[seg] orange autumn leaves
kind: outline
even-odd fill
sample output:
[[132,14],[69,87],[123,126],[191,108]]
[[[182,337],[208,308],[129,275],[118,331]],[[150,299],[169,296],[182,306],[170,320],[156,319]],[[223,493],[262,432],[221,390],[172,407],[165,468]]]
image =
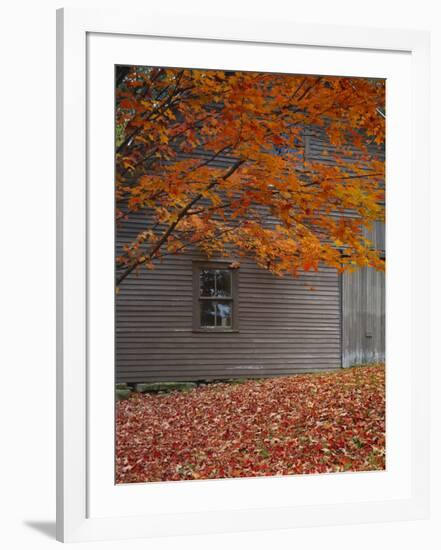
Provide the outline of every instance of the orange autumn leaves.
[[385,376],[384,365],[379,365],[355,368],[332,373],[310,374],[250,381],[235,385],[220,383],[195,388],[187,393],[175,392],[168,394],[133,394],[129,400],[118,402],[116,416],[116,483],[244,477],[354,471],[380,470],[385,468]]
[[[366,238],[364,228],[384,217],[384,163],[374,150],[384,145],[384,81],[368,79],[141,67],[125,67],[116,89],[116,179],[117,223],[122,225],[136,213],[143,213],[145,222],[135,239],[127,243],[117,259],[117,284],[121,284],[127,275],[143,266],[150,268],[164,257],[197,247],[207,255],[251,256],[258,264],[276,274],[297,274],[299,269],[316,269],[320,262],[341,269],[369,265],[382,270],[383,263]],[[319,136],[332,151],[329,162],[311,160],[306,154],[307,139],[311,133]]]

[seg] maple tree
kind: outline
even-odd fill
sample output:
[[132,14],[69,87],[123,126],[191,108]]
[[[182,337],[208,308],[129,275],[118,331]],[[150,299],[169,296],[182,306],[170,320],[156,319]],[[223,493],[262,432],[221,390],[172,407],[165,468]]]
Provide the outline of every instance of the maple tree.
[[[143,212],[145,224],[131,242],[127,242],[117,257],[117,287],[131,273],[143,266],[150,268],[165,256],[182,252],[196,246],[207,256],[250,256],[261,266],[276,274],[297,274],[300,269],[317,269],[320,262],[341,270],[367,266],[384,270],[384,263],[365,235],[364,228],[384,218],[384,161],[372,148],[382,149],[385,138],[385,81],[374,79],[148,67],[118,67],[116,74],[116,224],[123,224],[133,216]],[[312,160],[305,155],[306,130],[319,133],[332,151],[327,162]]]
[[277,377],[264,380],[248,380],[240,384],[216,383],[198,387],[187,392],[174,391],[168,394],[147,394],[133,393],[128,400],[117,402],[116,409],[116,483],[261,476],[353,471],[380,470],[385,469],[385,369],[383,363],[371,366],[357,367],[338,372]]

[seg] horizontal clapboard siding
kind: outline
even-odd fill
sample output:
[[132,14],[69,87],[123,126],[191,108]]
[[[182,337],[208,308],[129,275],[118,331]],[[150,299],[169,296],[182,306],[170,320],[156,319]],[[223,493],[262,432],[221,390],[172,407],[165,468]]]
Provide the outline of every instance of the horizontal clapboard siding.
[[[360,162],[360,160],[366,153],[366,151],[359,150],[353,143],[347,142],[342,146],[331,145],[324,129],[316,126],[314,129],[305,130],[304,138],[305,146],[305,156],[307,160],[324,164],[335,165],[337,160],[343,160],[349,163],[356,161]],[[367,147],[367,153],[373,157],[384,160],[385,156],[385,149],[384,144],[378,145],[374,143],[370,143]]]
[[116,356],[117,380],[124,382],[209,379],[243,377],[264,377],[340,367],[340,307],[338,275],[333,269],[325,268],[300,275],[297,279],[273,276],[250,261],[242,261],[239,271],[239,333],[200,333],[192,331],[193,300],[192,277],[192,260],[203,259],[196,251],[167,259],[153,270],[143,270],[125,280],[116,299]]

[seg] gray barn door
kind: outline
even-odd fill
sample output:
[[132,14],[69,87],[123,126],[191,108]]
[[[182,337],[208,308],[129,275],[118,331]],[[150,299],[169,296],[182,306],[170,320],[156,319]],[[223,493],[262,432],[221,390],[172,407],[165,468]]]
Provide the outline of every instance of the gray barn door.
[[372,268],[363,268],[351,273],[347,272],[342,275],[342,361],[343,367],[349,367],[353,365],[381,361],[385,360],[385,273],[376,271]]

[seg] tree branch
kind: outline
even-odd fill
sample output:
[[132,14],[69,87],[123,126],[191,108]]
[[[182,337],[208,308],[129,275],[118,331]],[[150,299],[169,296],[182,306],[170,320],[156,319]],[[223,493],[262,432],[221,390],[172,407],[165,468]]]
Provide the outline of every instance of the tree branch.
[[[157,107],[148,113],[144,116],[140,117],[146,122],[151,119],[155,120],[159,116],[169,107],[174,97],[175,97],[180,93],[187,90],[189,88],[185,88],[181,90],[179,88],[180,81],[182,77],[184,71],[182,70],[177,76],[175,85],[173,89],[165,100]],[[142,131],[143,127],[141,126],[133,131],[117,148],[116,153],[120,153],[130,142],[137,135]],[[158,115],[153,119],[153,117],[156,113]]]
[[338,176],[330,178],[324,178],[323,180],[319,181],[315,180],[308,183],[303,184],[302,188],[303,187],[310,187],[314,185],[318,185],[323,181],[328,181],[333,180],[337,181],[351,179],[359,179],[380,176],[384,176],[384,174],[380,173],[368,173],[370,174],[355,175],[338,177]]
[[[167,229],[149,252],[147,258],[151,260],[175,229],[180,222],[186,215],[191,208],[203,197],[203,193],[201,192],[194,197],[186,206],[182,208],[175,221]],[[219,180],[225,181],[246,161],[242,159],[234,163],[226,173],[218,179],[214,179],[206,188],[204,192],[209,190],[219,183]],[[127,267],[125,271],[118,276],[116,280],[116,287],[138,266],[145,262],[145,257],[142,261],[138,259],[134,261]]]

